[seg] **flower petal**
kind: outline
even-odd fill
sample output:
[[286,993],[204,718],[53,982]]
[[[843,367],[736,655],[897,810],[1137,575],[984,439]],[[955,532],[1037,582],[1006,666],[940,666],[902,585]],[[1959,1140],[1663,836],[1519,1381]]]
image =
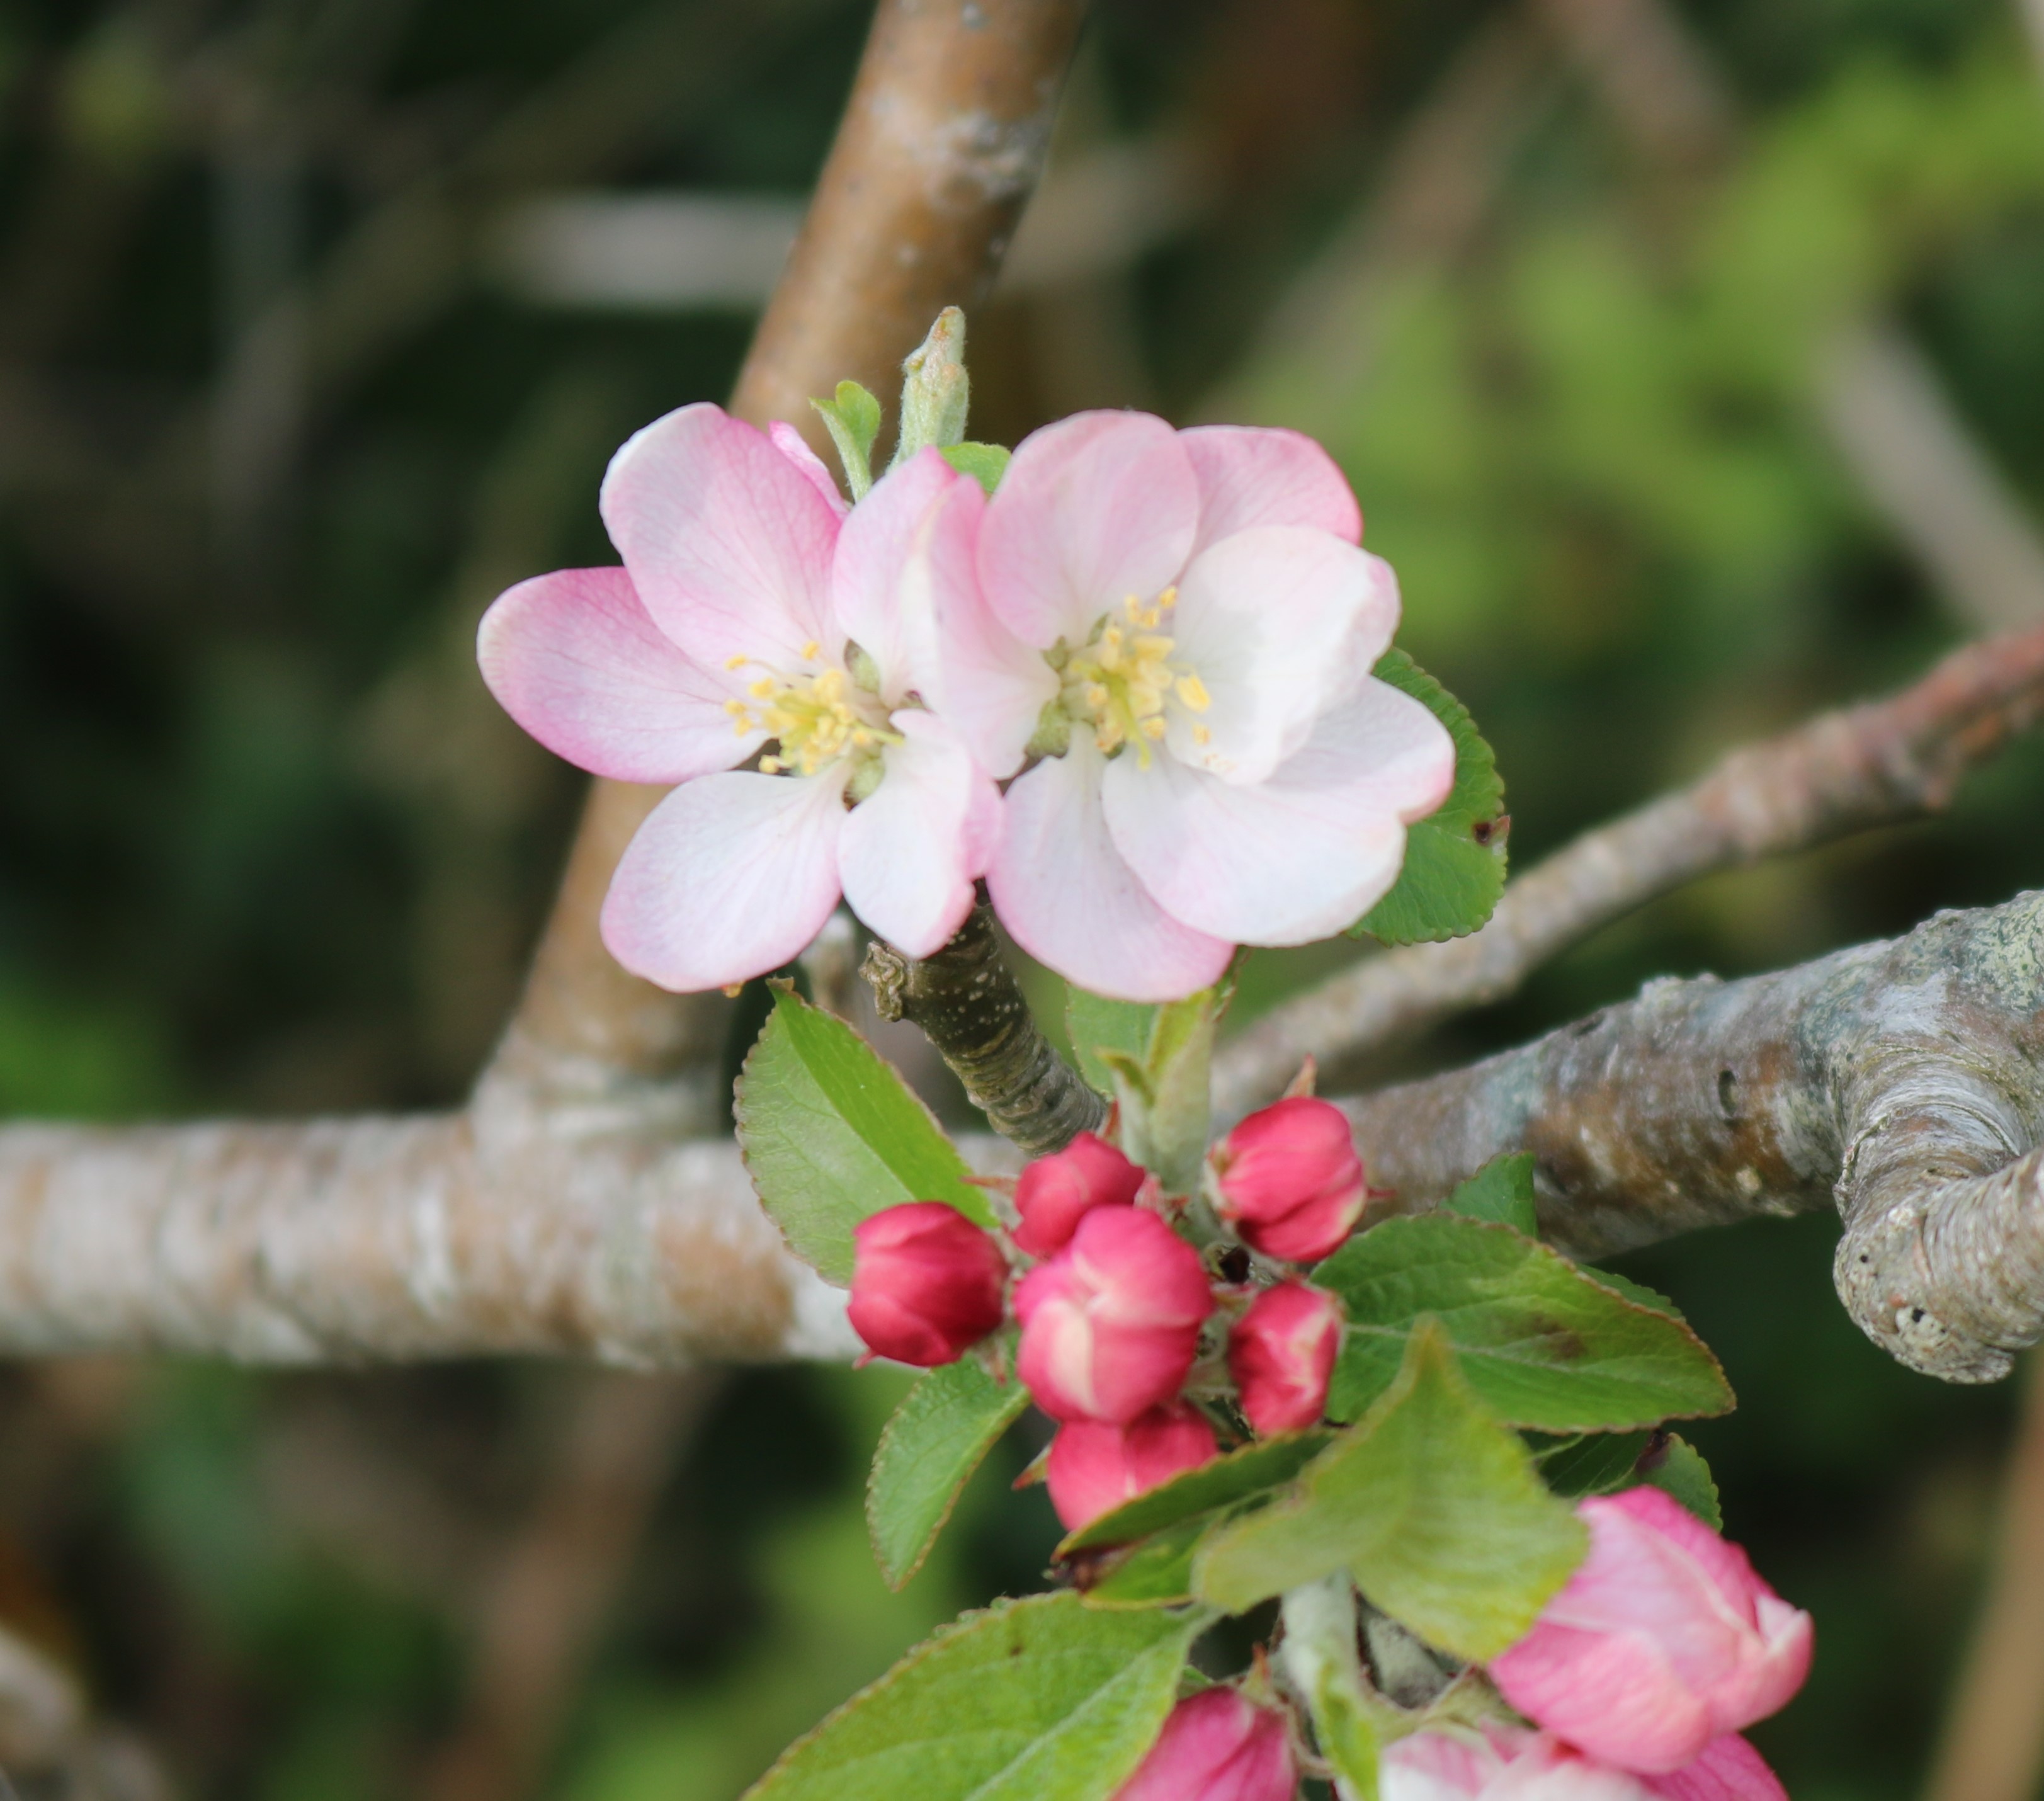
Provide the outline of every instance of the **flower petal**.
[[739,771],[712,775],[682,785],[657,806],[629,843],[615,874],[601,915],[603,942],[624,968],[665,988],[683,993],[728,985],[782,967],[811,942],[839,900],[838,839],[845,818],[842,801],[846,770],[843,766],[812,779]]
[[813,450],[793,424],[782,420],[770,422],[767,429],[770,442],[815,486],[836,514],[841,519],[851,510],[828,466]]
[[1366,677],[1353,697],[1320,716],[1304,747],[1280,767],[1272,781],[1298,789],[1366,788],[1377,804],[1408,824],[1431,815],[1445,801],[1453,785],[1455,758],[1454,743],[1447,729],[1422,703],[1381,680]]
[[670,784],[730,766],[749,755],[761,738],[735,736],[721,683],[682,654],[655,625],[622,567],[563,570],[529,579],[507,590],[488,609],[478,629],[478,662],[490,690],[521,727],[557,755],[597,775],[627,781]]
[[1170,425],[1147,413],[1100,411],[1079,413],[1034,432],[1018,447],[987,511],[978,558],[988,602],[1009,629],[1032,646],[1047,649],[1061,636],[1074,643],[1084,641],[1095,620],[1132,595],[1147,601],[1177,578],[1193,547],[1200,498],[1190,461]]
[[793,669],[810,642],[826,643],[832,631],[828,600],[829,571],[840,521],[812,482],[759,431],[705,402],[673,412],[640,431],[614,455],[602,484],[601,516],[649,612],[670,639],[715,674],[732,657],[755,658]]
[[1352,544],[1361,541],[1362,513],[1347,479],[1328,453],[1310,437],[1288,429],[1212,424],[1181,431],[1180,441],[1191,460],[1201,493],[1201,516],[1193,555],[1220,539],[1257,525],[1289,525],[1324,529]]
[[1676,1772],[1645,1779],[1642,1784],[1649,1794],[1667,1801],[1788,1801],[1787,1793],[1779,1780],[1751,1745],[1742,1737],[1729,1734],[1712,1741],[1696,1760]]
[[1330,534],[1295,527],[1257,527],[1233,535],[1201,553],[1185,570],[1169,628],[1175,641],[1174,661],[1192,666],[1205,687],[1208,703],[1201,712],[1176,703],[1167,707],[1169,747],[1180,760],[1240,784],[1261,782],[1303,744],[1319,715],[1351,691],[1389,642],[1397,613],[1385,611],[1371,557]]
[[962,925],[974,904],[975,885],[1000,824],[1000,794],[952,731],[929,712],[904,709],[891,722],[904,741],[886,751],[884,780],[873,794],[851,810],[840,839],[840,866],[846,899],[864,924],[910,957],[925,958],[944,945]]
[[904,574],[903,609],[925,622],[917,628],[936,647],[936,655],[922,676],[924,698],[961,734],[982,766],[1000,780],[1018,770],[1044,707],[1058,693],[1059,680],[1039,651],[1019,639],[993,614],[980,588],[974,555],[986,499],[976,481],[958,482],[927,517]]
[[1184,997],[1217,980],[1231,955],[1232,943],[1200,932],[1170,916],[1147,891],[1114,846],[1101,809],[1100,755],[1084,733],[1075,733],[1068,755],[1045,760],[1013,783],[1005,796],[1004,829],[986,875],[997,913],[1018,943],[1038,960],[1094,993],[1136,1001],[1160,1001]]
[[935,656],[934,622],[927,605],[905,605],[903,586],[908,564],[924,536],[926,520],[953,486],[962,482],[978,493],[978,482],[952,470],[936,449],[928,448],[883,477],[851,513],[838,540],[832,573],[832,600],[842,631],[870,655],[880,670],[882,696],[890,706],[898,705],[912,690],[924,689]]

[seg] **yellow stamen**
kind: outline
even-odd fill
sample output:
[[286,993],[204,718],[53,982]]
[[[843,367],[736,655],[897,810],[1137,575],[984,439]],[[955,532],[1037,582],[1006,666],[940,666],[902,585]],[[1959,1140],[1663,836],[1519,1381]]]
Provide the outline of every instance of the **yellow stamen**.
[[1197,674],[1189,671],[1180,676],[1175,684],[1175,690],[1179,699],[1191,710],[1200,712],[1207,711],[1211,704],[1210,697]]
[[801,658],[806,661],[815,661],[820,654],[820,643],[812,639],[805,643],[801,651]]

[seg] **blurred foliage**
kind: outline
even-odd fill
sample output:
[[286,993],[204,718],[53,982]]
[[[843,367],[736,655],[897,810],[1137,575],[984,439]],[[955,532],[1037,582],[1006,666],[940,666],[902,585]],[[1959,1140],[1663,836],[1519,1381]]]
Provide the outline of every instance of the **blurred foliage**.
[[[90,1116],[434,1104],[458,1095],[503,1017],[558,864],[577,790],[481,696],[469,648],[482,606],[525,574],[607,555],[592,503],[609,451],[645,419],[727,387],[747,338],[743,317],[541,311],[504,288],[483,249],[497,209],[525,194],[599,185],[798,194],[821,159],[866,19],[855,1],[448,0],[11,0],[0,29],[0,1109]],[[1744,117],[1722,168],[1657,168],[1539,31],[1535,106],[1466,241],[1329,285],[1324,273],[1500,6],[1473,0],[1102,0],[1058,153],[1122,140],[1190,144],[1201,171],[1197,217],[1137,263],[993,306],[974,320],[975,436],[1007,440],[1081,405],[1143,403],[1189,418],[1212,405],[1315,431],[1341,456],[1406,592],[1406,644],[1472,708],[1500,756],[1518,867],[1750,735],[1909,677],[1961,631],[1850,482],[1811,405],[1814,356],[1835,325],[1871,308],[1909,330],[1984,447],[2044,518],[2044,97],[2010,7],[1983,0],[1724,0],[1685,13]],[[236,1801],[467,1801],[444,1754],[476,1707],[486,1601],[544,1511],[591,1377],[556,1369],[467,1367],[347,1376],[62,1363],[10,1371],[0,1387],[0,1617],[72,1660],[112,1712],[146,1731],[189,1794]],[[863,1464],[895,1387],[879,1372],[736,1376],[659,1494],[586,1662],[571,1656],[528,1788],[577,1801],[728,1801],[782,1744],[956,1607],[1036,1581],[1053,1534],[1040,1496],[1007,1490],[1029,1447],[1006,1446],[932,1565],[900,1597],[882,1587],[858,1515]],[[1800,1801],[1892,1801],[1915,1788],[1977,1584],[2009,1398],[1911,1377],[1859,1338],[1831,1296],[1827,1221],[1746,1227],[1637,1254],[1624,1267],[1674,1296],[1725,1358],[1742,1409],[1700,1430],[1735,1536],[1820,1625],[1811,1688],[1758,1736]],[[2043,881],[2044,745],[2027,742],[1973,780],[1947,817],[1694,887],[1602,932],[1489,1014],[1447,1027],[1377,1074],[1478,1054],[1676,971],[1763,968]],[[1264,334],[1303,281],[1344,352],[1332,367]],[[1354,952],[1344,946],[1251,960],[1243,1011]]]

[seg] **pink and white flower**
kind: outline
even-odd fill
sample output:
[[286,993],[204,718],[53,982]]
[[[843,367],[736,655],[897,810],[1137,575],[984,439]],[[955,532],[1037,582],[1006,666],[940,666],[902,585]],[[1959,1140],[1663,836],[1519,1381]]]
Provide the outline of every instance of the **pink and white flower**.
[[1047,1258],[1066,1246],[1082,1217],[1097,1206],[1133,1204],[1147,1179],[1147,1172],[1094,1133],[1081,1132],[1063,1150],[1033,1161],[1025,1167],[1016,1184],[1015,1202],[1020,1220],[1012,1236],[1016,1247],[1030,1256]]
[[1508,1702],[1531,1719],[1608,1764],[1650,1774],[1687,1765],[1712,1741],[1774,1713],[1793,1695],[1807,1676],[1813,1645],[1811,1616],[1784,1602],[1754,1571],[1746,1555],[1659,1490],[1646,1486],[1577,1503],[1592,1539],[1588,1557],[1527,1635],[1492,1663],[1489,1673]]
[[1230,1331],[1227,1361],[1245,1418],[1260,1436],[1302,1429],[1317,1424],[1323,1414],[1344,1326],[1341,1304],[1332,1292],[1289,1280],[1261,1292]]
[[1275,1102],[1239,1121],[1209,1154],[1220,1213],[1245,1243],[1268,1258],[1308,1263],[1328,1255],[1344,1241],[1362,1215],[1369,1192],[1365,1169],[1355,1149],[1350,1122],[1338,1107],[1316,1096],[1294,1096]]
[[854,1228],[855,1265],[847,1317],[873,1354],[926,1369],[951,1362],[1000,1325],[1004,1315],[1004,1291],[1009,1273],[1006,1260],[993,1236],[944,1202],[924,1201],[897,1204],[870,1215]]
[[1235,1688],[1223,1685],[1208,1688],[1178,1703],[1144,1761],[1112,1798],[1112,1801],[1294,1801],[1299,1776],[1285,1715],[1274,1708],[1256,1706]]
[[1075,1419],[1061,1425],[1051,1444],[1046,1466],[1047,1483],[1054,1508],[1066,1529],[1074,1530],[1183,1473],[1201,1467],[1220,1454],[1216,1438],[1205,1416],[1188,1402],[1178,1401],[1151,1408],[1126,1423]]
[[1483,1736],[1426,1730],[1398,1740],[1383,1751],[1379,1777],[1380,1801],[1788,1801],[1778,1779],[1746,1741],[1734,1735],[1718,1738],[1679,1770],[1647,1776],[1612,1768],[1548,1735],[1492,1729]]
[[[621,781],[678,785],[643,824],[618,866],[602,914],[604,941],[626,968],[678,992],[726,985],[780,967],[808,945],[842,897],[870,927],[913,956],[934,952],[963,922],[998,824],[999,796],[955,729],[919,703],[933,682],[928,601],[916,573],[926,537],[951,489],[978,486],[928,450],[889,474],[848,513],[822,465],[785,425],[768,436],[705,403],[679,409],[638,432],[612,459],[600,509],[624,567],[561,571],[521,583],[497,600],[482,623],[478,653],[486,682],[513,718],[541,743],[580,767]],[[739,768],[771,744],[755,769]]]
[[1140,413],[1091,412],[1045,427],[1021,444],[991,501],[960,492],[933,582],[942,688],[925,697],[964,735],[988,772],[1013,781],[987,877],[997,912],[1025,950],[1088,989],[1141,1001],[1180,997],[1217,978],[1235,944],[1303,944],[1347,927],[1389,889],[1401,866],[1406,824],[1435,810],[1449,791],[1454,755],[1448,734],[1424,707],[1368,673],[1391,639],[1400,606],[1389,566],[1358,548],[1361,517],[1347,485],[1324,451],[1295,432],[1218,426],[1181,432]]

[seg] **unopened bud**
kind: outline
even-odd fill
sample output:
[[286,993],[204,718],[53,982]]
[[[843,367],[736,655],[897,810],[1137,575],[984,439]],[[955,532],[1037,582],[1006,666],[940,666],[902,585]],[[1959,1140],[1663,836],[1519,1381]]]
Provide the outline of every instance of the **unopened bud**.
[[1285,1717],[1274,1709],[1256,1706],[1231,1687],[1216,1685],[1178,1703],[1144,1761],[1116,1795],[1112,1801],[1294,1801],[1299,1780]]
[[963,440],[968,417],[970,384],[965,363],[966,321],[962,312],[954,305],[941,311],[922,344],[903,362],[904,374],[895,464],[903,464],[924,447],[955,446]]
[[1072,1530],[1175,1477],[1210,1461],[1218,1454],[1217,1441],[1205,1417],[1189,1404],[1179,1402],[1151,1409],[1127,1424],[1078,1420],[1061,1426],[1050,1447],[1045,1471],[1051,1498],[1061,1523]]
[[1339,1348],[1343,1323],[1340,1304],[1331,1293],[1297,1281],[1285,1281],[1260,1294],[1231,1331],[1227,1357],[1244,1415],[1261,1436],[1303,1429],[1318,1423],[1323,1415],[1334,1364]]
[[1145,1181],[1145,1170],[1091,1132],[1082,1132],[1061,1152],[1032,1161],[1021,1173],[1014,1195],[1021,1223],[1012,1235],[1016,1246],[1032,1257],[1045,1258],[1054,1254],[1067,1245],[1082,1217],[1096,1206],[1132,1204]]
[[1246,1244],[1266,1256],[1290,1261],[1314,1261],[1328,1254],[1345,1239],[1362,1214],[1369,1190],[1347,1117],[1331,1103],[1300,1096],[1281,1100],[1243,1119],[1212,1153],[1220,1212]]
[[1003,1317],[1007,1262],[993,1236],[944,1202],[924,1201],[896,1205],[869,1217],[854,1229],[855,1257],[848,1318],[855,1331],[876,1355],[923,1368],[950,1363],[999,1325]]

